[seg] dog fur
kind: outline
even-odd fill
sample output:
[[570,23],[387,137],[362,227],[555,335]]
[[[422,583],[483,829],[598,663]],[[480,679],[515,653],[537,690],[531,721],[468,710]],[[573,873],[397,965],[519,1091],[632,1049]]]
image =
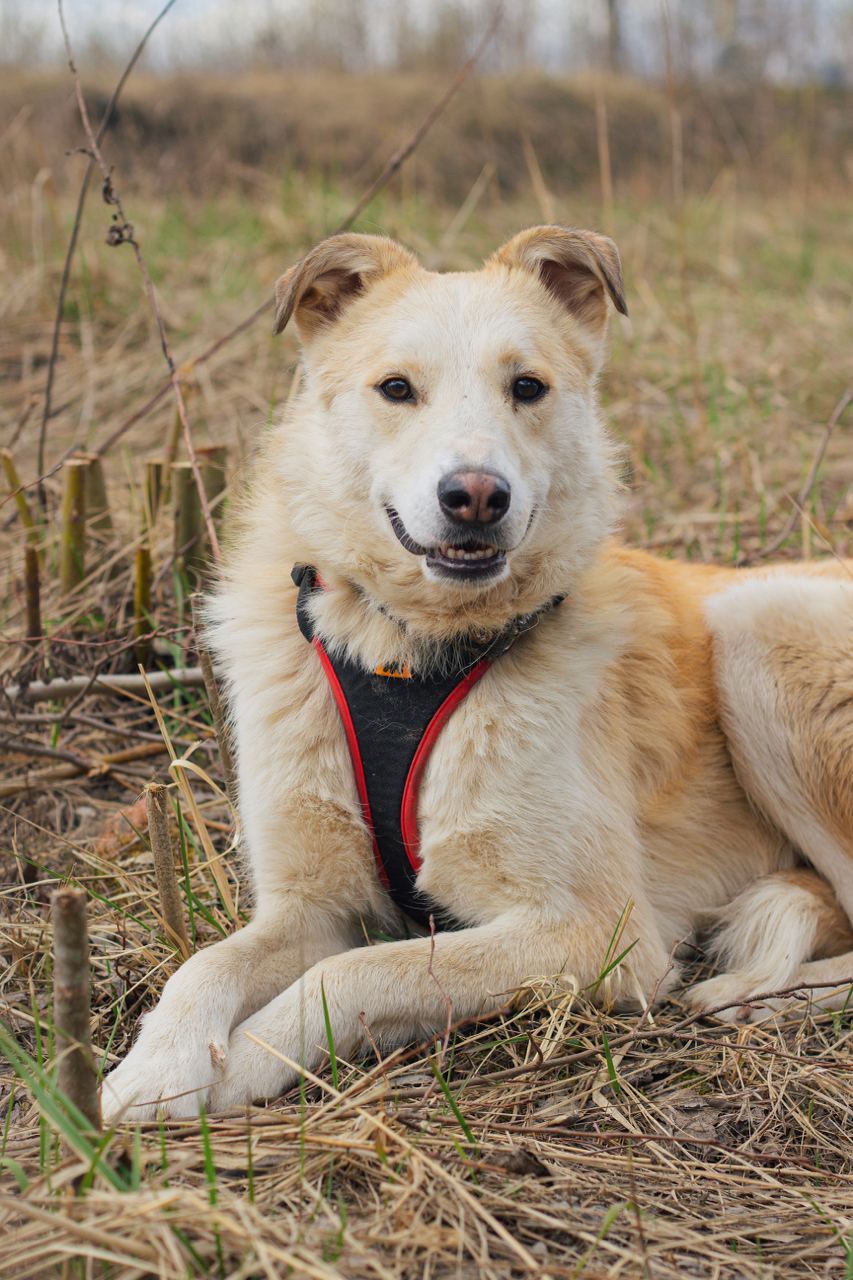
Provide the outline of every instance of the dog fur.
[[[449,996],[456,1020],[496,1007],[528,978],[550,976],[615,1005],[645,1006],[678,982],[672,956],[679,942],[710,926],[721,973],[682,995],[695,1011],[729,1005],[729,1017],[767,1015],[749,996],[821,983],[820,1003],[837,1007],[847,1000],[853,957],[853,564],[832,561],[744,571],[659,560],[621,545],[613,534],[620,509],[613,454],[594,395],[610,303],[625,310],[618,250],[605,236],[547,226],[516,235],[476,273],[430,274],[406,250],[386,239],[349,234],[323,242],[278,282],[275,328],[294,320],[304,350],[301,388],[261,452],[209,612],[209,632],[229,694],[238,757],[242,839],[256,900],[251,923],[195,955],[171,977],[125,1061],[104,1082],[106,1118],[192,1115],[203,1101],[213,1111],[276,1095],[325,1056],[324,996],[339,1056],[359,1054],[373,1039],[398,1043],[444,1027]],[[561,592],[567,597],[490,669],[446,725],[431,756],[419,802],[423,889],[467,926],[459,931],[365,946],[366,924],[401,933],[401,919],[379,883],[338,714],[316,654],[297,630],[290,567],[301,560],[317,567],[329,589],[312,602],[315,624],[324,641],[373,669],[382,661],[427,668],[460,636],[487,636]],[[387,518],[389,503],[422,548],[442,540],[435,481],[450,467],[499,470],[512,483],[504,570],[486,583],[447,581],[398,541]],[[533,374],[548,388],[532,405],[513,401],[512,378]],[[414,401],[390,404],[376,388],[403,375],[415,389]],[[622,963],[599,981],[619,920]]]

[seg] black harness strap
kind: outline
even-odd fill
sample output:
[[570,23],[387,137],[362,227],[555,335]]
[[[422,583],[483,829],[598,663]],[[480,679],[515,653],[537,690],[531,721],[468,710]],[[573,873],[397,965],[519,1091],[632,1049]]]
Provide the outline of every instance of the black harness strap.
[[371,834],[378,872],[393,901],[411,918],[428,928],[431,913],[438,928],[451,928],[455,926],[414,884],[420,867],[417,809],[419,788],[432,747],[450,715],[497,658],[509,649],[517,637],[536,623],[541,614],[560,604],[564,597],[554,597],[542,610],[514,620],[507,629],[485,643],[453,651],[451,670],[422,675],[381,666],[371,673],[346,656],[330,656],[315,630],[308,605],[312,593],[323,589],[312,566],[296,565],[291,576],[298,587],[297,618],[301,633],[317,650],[343,722],[365,821]]

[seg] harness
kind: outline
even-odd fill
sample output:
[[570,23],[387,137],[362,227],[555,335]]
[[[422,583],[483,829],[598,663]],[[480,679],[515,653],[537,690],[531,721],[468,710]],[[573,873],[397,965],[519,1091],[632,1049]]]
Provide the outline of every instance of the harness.
[[291,573],[298,590],[296,611],[299,629],[317,652],[343,723],[363,815],[371,838],[379,878],[398,908],[427,929],[432,915],[438,928],[458,927],[450,917],[442,914],[414,884],[421,865],[417,814],[419,791],[429,757],[443,726],[488,668],[546,613],[560,605],[565,596],[555,596],[537,611],[516,618],[503,630],[483,643],[470,643],[449,652],[445,667],[422,675],[382,664],[371,673],[345,655],[330,654],[316,632],[308,605],[312,595],[325,589],[314,567],[297,564]]

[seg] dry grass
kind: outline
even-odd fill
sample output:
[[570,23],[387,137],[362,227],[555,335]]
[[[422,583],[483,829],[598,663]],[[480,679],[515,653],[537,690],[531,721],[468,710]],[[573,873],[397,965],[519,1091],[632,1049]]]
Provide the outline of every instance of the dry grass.
[[[493,1020],[456,1031],[441,1068],[431,1046],[336,1068],[268,1107],[199,1124],[150,1125],[112,1135],[100,1155],[83,1146],[52,1085],[48,893],[60,878],[89,890],[94,980],[92,1036],[104,1066],[123,1055],[139,1013],[152,1005],[178,958],[164,930],[139,798],[147,780],[171,781],[161,734],[145,698],[107,698],[93,690],[72,705],[0,706],[0,816],[2,1019],[46,1073],[2,1066],[0,1274],[19,1276],[446,1276],[853,1277],[850,1017],[809,1008],[802,1017],[742,1029],[685,1020],[676,1003],[644,1019],[610,1017],[540,980]],[[623,180],[615,150],[613,230],[624,252],[632,324],[616,328],[603,397],[610,422],[627,447],[627,536],[664,553],[730,561],[758,552],[785,523],[831,411],[849,379],[852,232],[844,190],[815,182],[758,192],[730,169],[673,208],[663,167],[655,190]],[[345,213],[354,191],[309,174],[274,177],[259,170],[242,176],[243,190],[178,192],[138,180],[124,195],[158,287],[178,361],[185,360],[257,306],[282,268]],[[130,551],[143,531],[142,458],[162,450],[175,410],[165,401],[107,456],[114,529],[94,539],[86,582],[63,598],[56,577],[59,475],[49,478],[42,607],[48,643],[23,644],[23,533],[10,501],[1,507],[2,680],[132,670]],[[106,208],[91,200],[63,328],[48,455],[53,464],[73,445],[95,447],[160,383],[164,370],[129,250],[105,245]],[[23,121],[3,177],[4,277],[0,342],[0,446],[10,446],[24,480],[33,480],[36,433],[58,276],[73,200],[58,154],[37,174]],[[461,218],[417,167],[374,203],[359,225],[400,235],[436,266],[469,266],[521,224],[550,216],[579,225],[602,225],[595,170],[570,190],[543,156],[544,180],[484,178]],[[260,325],[188,376],[195,439],[228,443],[233,476],[287,393],[295,354]],[[232,843],[232,812],[202,779],[195,782],[201,820],[176,798],[187,867],[181,883],[194,946],[211,941],[232,927],[203,850],[202,821],[219,852]],[[803,516],[780,554],[853,553],[853,454],[848,416],[837,429]],[[195,658],[184,585],[172,564],[169,511],[154,529],[153,636],[157,663],[179,668]],[[197,689],[178,688],[160,701],[172,744],[221,778],[206,700]],[[239,912],[249,910],[234,855],[225,860]],[[520,138],[514,162],[530,170]]]

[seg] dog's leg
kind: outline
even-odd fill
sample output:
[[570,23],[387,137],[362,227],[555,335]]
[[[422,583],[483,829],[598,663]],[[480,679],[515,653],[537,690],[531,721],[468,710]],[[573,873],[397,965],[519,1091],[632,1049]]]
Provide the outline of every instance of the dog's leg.
[[370,917],[380,892],[366,832],[356,819],[331,798],[283,787],[274,774],[252,799],[247,850],[255,875],[257,914],[248,926],[191,957],[167,982],[158,1006],[142,1020],[141,1030],[128,1056],[104,1081],[101,1106],[108,1121],[126,1112],[129,1119],[151,1118],[160,1100],[167,1115],[195,1115],[209,1085],[225,1068],[229,1035],[233,1027],[290,985],[308,968],[327,955],[353,947],[359,939],[359,916]]
[[846,578],[810,578],[778,574],[765,579],[749,578],[708,601],[708,617],[714,639],[715,674],[720,693],[721,719],[738,776],[753,802],[799,847],[832,887],[848,918],[853,922],[853,580]]
[[[444,1029],[450,1016],[454,1021],[500,1007],[527,978],[562,973],[567,983],[582,988],[594,987],[604,968],[615,920],[580,915],[576,921],[552,921],[539,912],[516,912],[474,929],[438,934],[434,940],[421,938],[351,951],[318,963],[301,980],[233,1031],[226,1071],[211,1093],[210,1107],[217,1110],[280,1094],[294,1078],[294,1071],[274,1055],[276,1050],[310,1069],[322,1062],[328,1048],[322,1005],[325,996],[336,1053],[344,1058],[367,1047],[369,1038],[399,1043]],[[638,1004],[647,998],[666,972],[668,958],[649,910],[635,907],[619,948],[636,945],[607,980],[616,1002]]]
[[732,1001],[725,1015],[733,1019],[763,1015],[746,1006],[750,996],[796,985],[851,977],[849,950],[853,917],[853,581],[843,578],[776,575],[765,578],[748,577],[709,601],[707,613],[714,640],[715,674],[720,694],[721,720],[740,781],[754,803],[805,854],[824,880],[804,868],[760,879],[720,913],[716,949],[726,971],[688,991],[686,1001],[700,1010]]
[[[840,977],[853,976],[850,954],[845,955],[853,945],[853,931],[830,886],[810,869],[799,867],[762,877],[746,888],[733,901],[711,915],[708,922],[713,927],[709,949],[721,972],[716,976],[694,985],[685,995],[685,1003],[697,1011],[718,1010],[717,1016],[729,1022],[761,1017],[769,1002],[751,1005],[751,997],[796,986],[800,982],[832,980],[832,974],[826,979],[827,968]],[[816,955],[837,957],[807,964]],[[822,1003],[822,992],[815,992],[816,1002]]]
[[105,1078],[102,1093],[102,1111],[108,1124],[122,1117],[133,1120],[153,1118],[160,1105],[165,1114],[178,1117],[196,1114],[208,1088],[226,1066],[229,1034],[233,1026],[287,987],[298,975],[320,958],[353,945],[355,931],[338,918],[305,910],[304,904],[296,900],[276,905],[276,911],[257,916],[247,927],[193,955],[167,982],[157,1007],[142,1018],[136,1041],[125,1060]]

